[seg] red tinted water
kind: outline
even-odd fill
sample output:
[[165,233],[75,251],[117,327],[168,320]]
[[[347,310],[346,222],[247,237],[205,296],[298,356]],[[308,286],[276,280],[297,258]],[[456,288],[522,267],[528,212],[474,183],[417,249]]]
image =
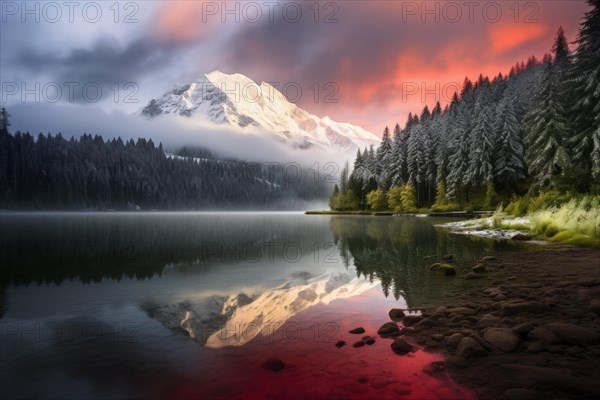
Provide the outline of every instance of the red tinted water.
[[[382,324],[389,321],[387,314],[391,306],[399,304],[383,297],[378,287],[352,298],[334,301],[328,305],[319,305],[297,314],[270,335],[259,336],[240,346],[205,350],[193,375],[182,381],[171,383],[164,396],[175,400],[213,398],[274,399],[476,399],[475,393],[457,384],[445,375],[441,379],[431,377],[423,372],[432,362],[442,360],[442,355],[428,353],[420,349],[407,355],[397,355],[389,348],[393,340],[380,338],[376,332]],[[282,371],[275,372],[262,368],[261,364],[270,357],[281,359],[286,365]],[[365,335],[376,337],[376,344],[357,348],[351,346]],[[349,330],[359,326],[365,327],[366,333],[358,335],[349,334]],[[346,346],[338,349],[334,344],[339,340],[347,341]]]

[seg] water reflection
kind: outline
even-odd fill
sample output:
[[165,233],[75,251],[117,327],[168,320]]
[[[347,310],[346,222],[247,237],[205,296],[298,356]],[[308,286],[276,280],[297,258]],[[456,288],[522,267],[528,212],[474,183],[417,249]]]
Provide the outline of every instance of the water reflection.
[[428,267],[446,254],[453,254],[456,267],[467,266],[486,253],[504,250],[510,247],[509,243],[473,238],[462,235],[451,234],[447,231],[435,228],[434,224],[441,221],[421,218],[399,218],[377,217],[369,218],[350,216],[336,216],[331,218],[330,227],[345,264],[355,266],[358,274],[371,280],[379,280],[386,296],[393,295],[395,299],[404,298],[409,307],[416,307],[443,302],[444,291],[461,284],[460,278],[442,277],[431,273]]

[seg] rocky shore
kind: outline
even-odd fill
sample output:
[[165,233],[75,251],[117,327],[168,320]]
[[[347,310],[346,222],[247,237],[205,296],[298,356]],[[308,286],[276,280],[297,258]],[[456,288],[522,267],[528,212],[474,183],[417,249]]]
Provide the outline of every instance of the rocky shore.
[[380,336],[393,339],[390,349],[401,356],[413,350],[414,346],[423,346],[426,351],[443,353],[446,357],[445,361],[434,363],[427,372],[432,376],[449,374],[458,382],[474,389],[481,399],[579,399],[600,398],[600,252],[596,250],[573,248],[554,248],[535,251],[508,252],[485,257],[469,269],[459,268],[456,275],[446,273],[452,265],[451,256],[432,266],[432,273],[441,273],[456,281],[455,289],[446,293],[448,306],[415,310],[390,310],[390,318],[393,323],[386,323],[379,331]]

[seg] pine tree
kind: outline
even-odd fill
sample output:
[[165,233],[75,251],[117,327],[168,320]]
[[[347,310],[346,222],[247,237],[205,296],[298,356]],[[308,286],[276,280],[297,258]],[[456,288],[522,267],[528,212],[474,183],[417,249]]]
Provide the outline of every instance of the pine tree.
[[553,50],[556,56],[554,62],[546,65],[535,97],[534,104],[527,117],[527,142],[528,148],[526,153],[529,170],[534,179],[533,188],[552,185],[554,176],[561,174],[570,167],[570,161],[568,153],[568,123],[562,97],[563,91],[562,80],[564,76],[564,68],[567,62],[568,48],[563,48],[567,45],[561,30],[559,30]]
[[586,13],[581,24],[579,33],[576,40],[577,48],[575,59],[570,75],[572,76],[572,91],[574,98],[574,102],[572,110],[574,130],[574,134],[570,142],[574,146],[573,157],[583,168],[583,172],[590,171],[591,179],[600,180],[600,34],[600,0],[587,0],[592,9]]
[[9,120],[10,116],[7,111],[3,106],[0,110],[0,134],[7,134],[9,133],[8,128],[10,124]]
[[503,184],[505,188],[514,189],[514,185],[525,178],[525,174],[524,151],[520,129],[520,125],[517,119],[515,109],[516,99],[511,95],[505,97],[501,102],[498,111],[498,116],[495,127],[496,137],[496,146],[494,161],[494,175],[499,182]]
[[389,128],[386,125],[382,136],[382,140],[377,152],[377,169],[376,173],[378,177],[378,182],[380,187],[386,190],[391,186],[392,177],[391,176],[391,172],[389,167],[392,160],[392,140],[391,140]]
[[489,79],[480,77],[477,88],[477,94],[475,108],[475,117],[474,126],[469,136],[469,166],[464,177],[463,182],[466,186],[483,186],[493,178],[493,168],[492,159],[495,141],[493,133],[493,121],[494,117],[491,105],[489,103],[490,92],[491,94]]

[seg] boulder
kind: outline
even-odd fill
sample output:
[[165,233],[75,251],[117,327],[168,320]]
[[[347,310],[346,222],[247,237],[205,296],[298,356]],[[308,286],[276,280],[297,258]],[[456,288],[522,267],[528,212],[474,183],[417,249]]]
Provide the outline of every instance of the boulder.
[[391,322],[387,322],[380,327],[377,332],[379,334],[382,336],[388,336],[400,330],[398,326],[395,323]]
[[600,334],[592,330],[568,323],[560,322],[554,322],[543,325],[544,328],[554,333],[563,342],[569,345],[585,347],[592,345],[596,345],[600,344]]
[[354,334],[361,334],[365,332],[365,329],[362,327],[358,327],[349,331],[349,333]]
[[533,353],[538,353],[542,351],[544,351],[544,347],[541,343],[537,342],[536,342],[528,345],[527,350],[528,352]]
[[261,365],[261,367],[269,370],[275,372],[281,371],[285,366],[285,364],[282,360],[275,358],[268,358],[268,359],[264,361]]
[[397,338],[391,345],[392,350],[397,354],[402,355],[406,354],[414,350],[414,348],[412,345],[401,338]]
[[472,271],[475,273],[483,273],[486,271],[486,267],[484,264],[480,263],[476,265],[472,268]]
[[430,270],[435,271],[436,271],[441,274],[448,276],[452,276],[456,275],[456,271],[453,266],[448,264],[442,263],[436,263],[431,266],[430,265]]
[[452,347],[456,347],[461,341],[464,337],[461,333],[455,333],[451,335],[444,338],[444,342],[447,346]]
[[547,329],[540,327],[536,327],[527,334],[527,338],[531,341],[537,341],[545,345],[561,344],[561,341],[557,335]]
[[418,324],[418,326],[426,328],[430,328],[433,327],[438,326],[438,323],[435,321],[429,318],[428,318],[421,320]]
[[531,323],[525,322],[513,327],[513,331],[516,333],[524,336],[528,334],[534,327]]
[[477,322],[476,326],[479,328],[487,328],[493,326],[494,326],[500,323],[500,318],[491,314],[486,314]]
[[518,348],[521,341],[520,337],[511,329],[507,328],[502,328],[494,327],[486,329],[483,338],[489,343],[496,348],[500,350],[508,353],[513,352]]
[[470,337],[464,337],[460,342],[457,349],[456,354],[458,356],[467,359],[474,356],[483,356],[487,355],[487,351],[474,339]]

